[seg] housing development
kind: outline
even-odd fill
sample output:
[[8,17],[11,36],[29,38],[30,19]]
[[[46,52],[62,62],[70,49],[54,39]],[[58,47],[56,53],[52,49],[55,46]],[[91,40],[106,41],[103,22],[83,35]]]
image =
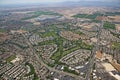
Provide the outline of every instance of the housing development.
[[106,7],[80,6],[75,7],[33,7],[17,8],[5,9],[0,8],[0,80],[120,80],[120,8],[112,7]]

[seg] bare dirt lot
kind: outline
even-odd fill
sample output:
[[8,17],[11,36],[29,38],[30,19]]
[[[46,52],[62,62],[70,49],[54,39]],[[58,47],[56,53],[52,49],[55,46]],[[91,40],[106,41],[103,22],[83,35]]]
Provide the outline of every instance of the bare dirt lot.
[[116,29],[120,31],[120,24],[116,24]]
[[75,8],[65,9],[61,9],[55,10],[59,13],[62,14],[67,18],[73,18],[70,16],[72,16],[79,13],[84,14],[91,14],[97,11],[106,11],[106,9],[98,7],[89,7],[91,8],[87,7],[73,7]]
[[2,42],[10,38],[10,36],[5,33],[0,32],[0,42]]
[[108,18],[115,22],[120,22],[120,16],[118,15],[114,16],[108,16]]

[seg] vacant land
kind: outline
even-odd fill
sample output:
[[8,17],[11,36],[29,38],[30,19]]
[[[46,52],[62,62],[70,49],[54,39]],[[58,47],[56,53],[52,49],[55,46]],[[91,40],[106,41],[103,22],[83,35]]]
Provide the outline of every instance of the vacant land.
[[117,16],[108,16],[108,20],[109,19],[114,22],[119,22],[120,20],[120,15],[115,15]]
[[1,32],[0,33],[0,42],[2,42],[10,38],[10,36],[5,33]]
[[70,31],[61,31],[60,34],[60,36],[66,39],[71,40],[79,40],[81,38],[79,34],[74,33]]
[[119,64],[112,62],[111,63],[115,68],[116,69],[119,71],[120,71],[120,64]]
[[42,15],[56,15],[61,16],[63,15],[56,13],[52,12],[48,12],[39,11],[35,12],[31,12],[27,14],[32,14],[32,16],[28,17],[22,18],[22,20],[26,20],[38,17]]
[[101,59],[103,55],[100,51],[97,51],[96,56],[96,58]]
[[73,17],[78,18],[83,18],[92,19],[96,19],[97,16],[102,16],[104,14],[95,13],[93,14],[78,14],[73,16]]
[[107,72],[108,70],[108,72],[116,70],[110,63],[103,63],[102,64],[105,68]]

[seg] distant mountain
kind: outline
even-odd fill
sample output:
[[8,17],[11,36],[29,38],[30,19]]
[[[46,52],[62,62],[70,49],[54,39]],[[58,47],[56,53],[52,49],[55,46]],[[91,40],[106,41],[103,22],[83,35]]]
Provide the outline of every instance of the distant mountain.
[[32,4],[23,4],[9,5],[0,5],[0,8],[7,8],[20,7],[28,7],[33,6],[46,7],[67,7],[80,6],[96,6],[100,7],[98,6],[102,7],[100,6],[105,7],[103,6],[110,7],[120,7],[120,1],[118,0],[114,0],[116,1],[113,0],[111,1],[69,1],[65,2],[51,3],[45,3],[39,4],[41,3],[34,4],[36,3]]
[[77,2],[65,2],[61,3],[61,5],[68,6],[105,6],[110,7],[108,6],[113,7],[120,7],[120,1],[79,1]]

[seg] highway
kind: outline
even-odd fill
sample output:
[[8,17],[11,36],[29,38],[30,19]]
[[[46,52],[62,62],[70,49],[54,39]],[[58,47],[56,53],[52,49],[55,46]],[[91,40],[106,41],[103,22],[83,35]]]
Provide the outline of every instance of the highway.
[[102,20],[101,25],[98,29],[96,36],[97,40],[98,39],[96,43],[94,45],[94,49],[93,47],[91,58],[89,62],[89,66],[88,71],[86,74],[86,75],[85,79],[88,80],[90,80],[90,76],[93,68],[93,66],[95,62],[95,55],[96,53],[99,49],[99,43],[100,39],[101,29],[103,28],[104,20],[103,22]]

